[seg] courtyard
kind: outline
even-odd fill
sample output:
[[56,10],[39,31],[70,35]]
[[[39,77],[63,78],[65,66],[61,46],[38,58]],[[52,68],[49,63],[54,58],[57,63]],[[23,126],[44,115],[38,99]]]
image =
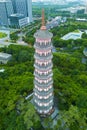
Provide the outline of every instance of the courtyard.
[[82,33],[79,29],[76,33],[76,30],[75,32],[71,32],[63,36],[61,39],[65,40],[74,39],[72,40],[81,39],[83,32]]

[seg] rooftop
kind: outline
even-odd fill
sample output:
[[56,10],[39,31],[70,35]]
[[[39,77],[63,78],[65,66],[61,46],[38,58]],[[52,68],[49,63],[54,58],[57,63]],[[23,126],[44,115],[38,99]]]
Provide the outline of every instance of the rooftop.
[[7,54],[7,53],[0,52],[0,57],[3,58],[7,59],[8,58],[12,56],[11,54]]
[[0,0],[0,2],[11,2],[11,0]]
[[87,19],[83,18],[78,18],[75,20],[80,21],[87,21]]
[[37,31],[34,35],[35,38],[45,39],[49,39],[52,38],[53,34],[51,33],[47,30],[41,30],[41,29]]
[[23,14],[15,13],[16,14],[11,14],[10,17],[19,17],[17,18],[21,17],[25,17],[24,16]]
[[79,31],[80,32],[71,32],[63,36],[61,39],[66,40],[72,39],[76,40],[77,39],[81,39],[82,35],[83,32]]
[[5,70],[6,69],[0,69],[0,73],[3,73]]
[[83,51],[83,53],[87,58],[87,49],[86,47]]

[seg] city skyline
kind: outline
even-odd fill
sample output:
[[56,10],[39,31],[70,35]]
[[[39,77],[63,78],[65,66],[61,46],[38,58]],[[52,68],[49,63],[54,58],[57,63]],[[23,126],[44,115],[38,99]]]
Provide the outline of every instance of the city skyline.
[[[54,2],[54,0],[32,0],[32,2]],[[62,1],[70,2],[77,1],[78,3],[78,0],[64,0]],[[81,0],[79,1],[85,2],[85,0]],[[56,0],[57,2],[61,0]]]

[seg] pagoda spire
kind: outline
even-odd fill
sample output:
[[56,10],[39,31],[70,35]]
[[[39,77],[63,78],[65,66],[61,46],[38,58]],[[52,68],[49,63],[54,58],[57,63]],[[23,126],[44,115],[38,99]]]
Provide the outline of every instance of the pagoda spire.
[[42,9],[42,26],[45,26],[45,18],[44,9]]
[[42,23],[41,30],[46,30],[45,21],[45,16],[44,9],[42,9]]

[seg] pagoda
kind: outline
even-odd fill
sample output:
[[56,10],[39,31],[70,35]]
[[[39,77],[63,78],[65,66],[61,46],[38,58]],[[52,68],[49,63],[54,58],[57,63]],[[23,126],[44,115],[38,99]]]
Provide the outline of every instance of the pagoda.
[[35,39],[35,43],[34,46],[35,50],[34,59],[35,59],[34,66],[35,67],[34,74],[34,85],[33,100],[35,108],[39,114],[43,116],[47,116],[51,114],[53,111],[54,102],[53,99],[54,99],[53,92],[53,77],[52,79],[53,75],[52,68],[53,67],[52,60],[53,56],[52,55],[52,46],[53,48],[51,40],[53,36],[53,34],[51,33],[46,29],[44,17],[44,10],[42,10],[42,25],[40,29],[40,30],[37,31],[34,35]]

